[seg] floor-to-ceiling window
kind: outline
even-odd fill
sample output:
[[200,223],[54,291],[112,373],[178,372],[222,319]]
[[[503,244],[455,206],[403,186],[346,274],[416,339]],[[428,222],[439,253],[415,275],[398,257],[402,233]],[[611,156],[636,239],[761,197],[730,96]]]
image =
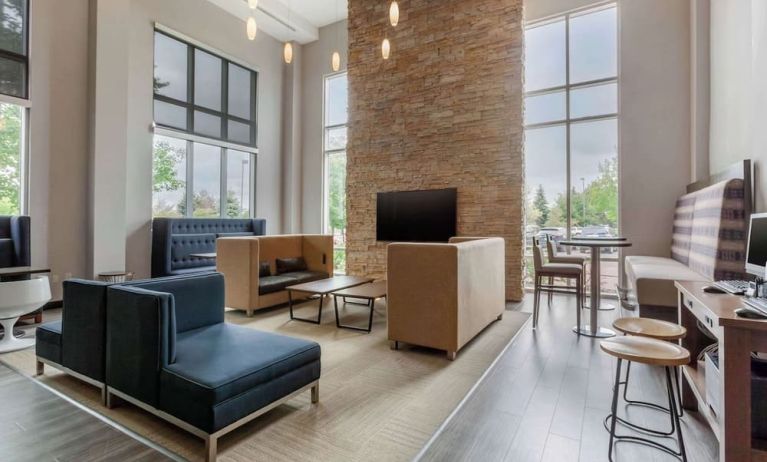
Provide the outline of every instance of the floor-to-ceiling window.
[[253,216],[255,166],[257,149],[256,98],[257,73],[244,65],[166,30],[157,30],[155,36],[154,109],[155,128],[153,167],[153,216],[223,217],[232,218]]
[[28,0],[0,0],[0,215],[16,215],[24,213],[25,169],[26,129],[25,124],[29,107],[28,92]]
[[[533,272],[530,258],[532,237],[548,235],[556,242],[575,236],[594,237],[616,236],[618,231],[618,65],[617,7],[614,3],[595,8],[571,13],[527,25],[525,35],[525,146],[526,172],[526,228],[528,255],[528,276]],[[614,288],[618,278],[617,249],[605,249],[603,259],[601,284],[604,292]]]
[[324,194],[323,221],[326,232],[333,235],[334,243],[334,265],[337,272],[345,272],[346,261],[346,159],[348,103],[347,73],[341,73],[327,76],[324,83],[323,149],[324,153]]

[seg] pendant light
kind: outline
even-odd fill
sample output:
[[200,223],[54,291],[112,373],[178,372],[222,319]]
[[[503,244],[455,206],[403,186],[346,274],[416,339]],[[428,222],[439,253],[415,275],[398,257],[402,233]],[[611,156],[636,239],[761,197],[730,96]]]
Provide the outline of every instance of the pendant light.
[[247,23],[246,32],[247,30],[247,36],[250,41],[255,40],[257,33],[257,24],[255,18],[251,16],[251,17],[248,18]]
[[256,10],[258,6],[258,0],[248,0],[248,5],[251,10]]
[[[284,62],[287,64],[291,64],[293,57],[293,49],[291,41],[287,41],[284,43],[283,54]],[[289,0],[288,5],[288,24],[290,24],[291,16],[291,3]]]
[[[334,72],[338,72],[340,68],[340,55],[337,49],[332,53],[331,60],[331,67]],[[335,3],[335,12],[337,16],[338,10],[338,1],[336,0]],[[339,39],[337,31],[336,34],[336,47],[338,47]]]
[[396,0],[393,0],[390,5],[389,13],[389,17],[391,26],[396,27],[398,23],[399,19],[399,9],[398,4]]
[[381,50],[383,59],[386,60],[389,58],[390,54],[390,43],[388,39],[389,38],[385,38],[382,43]]

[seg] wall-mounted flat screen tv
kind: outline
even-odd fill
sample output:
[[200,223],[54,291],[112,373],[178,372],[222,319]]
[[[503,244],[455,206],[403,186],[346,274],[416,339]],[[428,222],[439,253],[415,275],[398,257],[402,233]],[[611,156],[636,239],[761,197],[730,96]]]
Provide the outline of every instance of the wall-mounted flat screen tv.
[[377,208],[376,237],[378,241],[421,242],[446,242],[452,237],[456,235],[456,206],[457,192],[456,188],[412,191],[384,192],[377,194]]

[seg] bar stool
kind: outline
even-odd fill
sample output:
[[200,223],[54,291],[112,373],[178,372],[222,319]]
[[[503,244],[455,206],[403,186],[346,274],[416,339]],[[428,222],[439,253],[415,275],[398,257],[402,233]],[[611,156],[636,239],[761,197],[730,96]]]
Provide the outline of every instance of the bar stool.
[[[561,254],[557,250],[556,245],[552,241],[550,235],[546,234],[546,243],[549,263],[556,263],[575,264],[579,265],[583,268],[582,275],[583,273],[582,282],[584,287],[583,290],[583,294],[585,294],[586,278],[585,279],[586,270],[586,266],[587,259],[584,257],[575,255]],[[549,296],[549,305],[551,302],[552,294],[550,291]],[[550,283],[554,283],[550,278]]]
[[[577,321],[579,328],[581,324],[581,312],[583,301],[583,286],[582,282],[583,274],[583,267],[575,264],[557,263],[549,263],[543,264],[542,251],[538,242],[534,240],[533,245],[533,255],[535,274],[533,328],[537,328],[540,302],[540,293],[543,291],[550,293],[562,293],[575,294],[577,298]],[[575,287],[565,286],[557,286],[553,284],[553,278],[575,279]],[[549,284],[543,285],[543,278],[549,278]]]
[[[670,322],[650,318],[630,317],[616,319],[613,323],[613,328],[625,335],[641,336],[661,340],[673,342],[677,341],[685,337],[687,330],[683,326]],[[623,399],[628,404],[648,407],[665,412],[670,413],[670,409],[664,407],[657,404],[643,401],[631,400],[627,397],[627,393],[631,367],[631,362],[629,361],[626,368],[626,374],[625,381],[621,383],[624,385]],[[679,400],[678,405],[679,417],[683,416],[683,410],[681,400],[681,391],[679,381],[679,370],[675,367],[674,374],[674,380]]]
[[[611,413],[605,420],[605,427],[610,432],[608,459],[612,462],[613,445],[617,441],[631,442],[646,445],[663,451],[675,456],[684,462],[687,460],[677,406],[678,401],[671,377],[671,370],[676,367],[690,363],[690,354],[688,350],[676,344],[648,337],[632,336],[624,336],[611,338],[600,342],[600,348],[607,354],[617,358],[617,363],[612,402]],[[671,436],[676,434],[679,449],[675,450],[670,447],[649,439],[631,435],[616,435],[616,424],[620,421],[623,425],[628,422],[624,419],[617,418],[617,406],[620,392],[622,364],[623,360],[661,367],[665,369],[668,402],[672,423],[672,432],[663,432],[630,424],[630,427],[646,433],[662,436]],[[607,424],[609,419],[609,429]]]

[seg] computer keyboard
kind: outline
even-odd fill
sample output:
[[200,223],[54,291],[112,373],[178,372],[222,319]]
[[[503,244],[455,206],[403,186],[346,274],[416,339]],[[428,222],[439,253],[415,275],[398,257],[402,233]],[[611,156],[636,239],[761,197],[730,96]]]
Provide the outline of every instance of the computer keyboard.
[[767,298],[761,297],[747,297],[742,300],[747,304],[747,305],[755,309],[765,315],[767,315]]
[[729,293],[737,295],[744,295],[749,288],[749,281],[741,280],[723,280],[721,281],[716,281],[714,285]]

